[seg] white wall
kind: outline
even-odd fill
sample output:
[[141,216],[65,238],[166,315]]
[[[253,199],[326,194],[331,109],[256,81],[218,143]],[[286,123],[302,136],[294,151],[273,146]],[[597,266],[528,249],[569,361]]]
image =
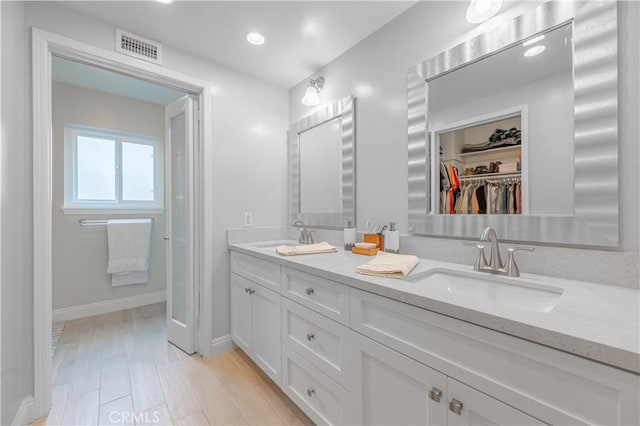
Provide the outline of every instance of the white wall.
[[163,239],[165,232],[165,215],[127,215],[122,217],[151,217],[156,219],[152,229],[149,283],[115,287],[111,287],[111,275],[106,272],[108,258],[106,226],[82,227],[78,224],[81,218],[94,219],[113,218],[113,215],[64,214],[61,209],[64,203],[64,123],[84,125],[152,136],[164,141],[165,133],[164,106],[140,101],[62,83],[53,83],[53,213],[53,309],[64,308],[166,290],[165,247]]
[[[467,2],[440,2],[419,3],[352,48],[310,77],[325,76],[325,86],[321,95],[323,102],[332,102],[351,93],[357,97],[356,121],[357,225],[361,231],[368,219],[377,222],[397,221],[400,232],[407,233],[407,150],[406,77],[408,68],[489,28],[537,6],[541,2],[504,2],[505,12],[495,20],[475,27],[464,20]],[[637,253],[639,244],[638,203],[639,198],[638,151],[637,135],[640,134],[638,123],[638,20],[640,8],[638,2],[619,2],[619,74],[620,116],[621,249]],[[290,122],[294,122],[314,111],[300,103],[308,77],[289,90]],[[569,249],[565,252],[571,256],[581,256],[581,250]],[[380,194],[384,194],[384,201],[380,202]]]
[[1,54],[2,58],[2,113],[1,156],[2,162],[0,166],[2,203],[1,207],[2,233],[1,247],[2,299],[1,317],[2,361],[1,381],[2,391],[2,416],[0,423],[4,425],[12,422],[23,399],[33,393],[33,340],[32,239],[32,152],[29,113],[30,103],[28,99],[30,92],[27,78],[29,74],[26,32],[24,28],[24,4],[4,1],[0,3],[2,10],[1,24],[2,38]]

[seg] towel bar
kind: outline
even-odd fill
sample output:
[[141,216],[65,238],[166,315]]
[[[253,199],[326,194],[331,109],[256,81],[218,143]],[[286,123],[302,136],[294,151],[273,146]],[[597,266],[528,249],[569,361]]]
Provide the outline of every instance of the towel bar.
[[[80,226],[90,226],[103,225],[107,225],[111,219],[89,220],[91,219],[80,219],[79,222]],[[154,218],[148,218],[146,219],[114,219],[117,220],[121,220],[142,221],[150,221],[152,224],[156,222]]]

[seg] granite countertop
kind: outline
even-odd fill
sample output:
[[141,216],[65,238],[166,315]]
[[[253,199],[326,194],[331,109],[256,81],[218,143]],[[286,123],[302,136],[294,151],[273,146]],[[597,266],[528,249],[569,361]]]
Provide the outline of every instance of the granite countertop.
[[372,258],[340,250],[334,253],[294,256],[279,256],[272,245],[262,242],[228,244],[231,250],[268,260],[288,267],[320,276],[350,286],[524,339],[600,362],[635,373],[640,375],[640,290],[522,273],[521,279],[535,281],[561,288],[563,293],[555,306],[548,312],[538,312],[505,304],[487,303],[472,297],[466,297],[436,290],[418,282],[411,282],[410,277],[438,268],[474,273],[472,266],[422,259],[406,280],[375,277],[357,274],[356,267],[367,262]]

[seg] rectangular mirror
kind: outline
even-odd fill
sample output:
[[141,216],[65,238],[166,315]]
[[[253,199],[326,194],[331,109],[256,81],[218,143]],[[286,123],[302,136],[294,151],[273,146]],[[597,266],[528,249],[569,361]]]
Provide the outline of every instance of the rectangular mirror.
[[342,147],[341,118],[338,117],[302,132],[298,135],[300,171],[300,213],[331,213],[342,212]]
[[547,2],[532,11],[450,49],[411,68],[408,73],[409,223],[411,233],[423,235],[476,238],[485,226],[494,226],[505,240],[578,245],[616,247],[618,243],[617,7],[615,2]]
[[[565,167],[573,162],[573,114],[574,104],[572,23],[560,27],[539,33],[485,58],[427,81],[429,86],[427,130],[431,137],[430,151],[437,154],[431,157],[431,214],[546,214],[573,215],[573,167]],[[529,167],[529,163],[541,165],[545,167]]]
[[290,221],[301,220],[308,226],[326,228],[343,228],[348,221],[355,223],[355,133],[354,96],[348,96],[342,100],[329,105],[293,124],[289,132],[289,195]]

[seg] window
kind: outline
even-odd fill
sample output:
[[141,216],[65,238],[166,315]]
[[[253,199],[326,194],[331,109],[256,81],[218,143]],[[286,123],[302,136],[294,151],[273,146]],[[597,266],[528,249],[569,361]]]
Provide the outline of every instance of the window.
[[66,124],[65,129],[65,209],[120,210],[159,210],[163,208],[163,152],[162,145],[158,138],[142,135],[137,135],[111,130]]

